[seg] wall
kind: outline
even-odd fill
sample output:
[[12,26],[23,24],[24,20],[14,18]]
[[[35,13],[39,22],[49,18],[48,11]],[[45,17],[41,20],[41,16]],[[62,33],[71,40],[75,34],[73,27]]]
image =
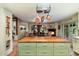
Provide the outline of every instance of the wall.
[[[18,32],[19,32],[17,36],[17,39],[20,39],[24,37],[24,35],[25,37],[27,33],[25,33],[29,31],[28,27],[28,23],[22,22],[24,21],[19,20],[18,27]],[[25,27],[27,29],[23,31],[21,29],[20,31],[20,27]]]
[[19,26],[23,26],[22,25],[26,27],[26,32],[30,31],[29,30],[28,27],[28,23],[26,21],[26,23],[22,21],[19,21]]
[[[19,21],[19,26],[23,25],[24,26],[26,27],[26,32],[31,33],[31,29],[32,25],[36,24],[32,22],[24,22],[20,20]],[[54,22],[55,23],[52,23],[53,28],[56,28],[56,36],[58,36],[58,23]],[[47,24],[46,22],[45,26]],[[20,30],[19,31],[20,33]]]
[[[64,37],[64,33],[65,35],[64,30],[64,25],[69,24],[73,22],[78,22],[79,23],[78,18],[79,20],[79,14],[77,13],[74,14],[60,21],[53,23],[52,22],[52,26],[54,23],[54,26],[52,27],[56,28],[56,36]],[[26,29],[27,32],[31,33],[31,26],[35,24],[31,22],[27,23],[21,21],[20,24],[21,25],[27,26],[26,27],[27,31]],[[58,30],[58,25],[60,25],[60,30]],[[78,35],[77,31],[75,35]],[[78,26],[79,29],[79,24]]]
[[[10,36],[8,38],[6,34],[6,16],[10,16],[11,18],[10,22],[12,22],[12,14],[8,11],[6,9],[0,8],[0,49],[2,49],[0,50],[1,51],[1,54],[0,55],[8,55],[9,53],[11,53],[12,50],[12,26],[11,27],[12,23],[10,23]],[[11,40],[10,45],[11,45],[9,50],[6,51],[6,41],[10,39]],[[2,51],[1,51],[2,50]]]
[[[10,50],[9,48],[6,52],[6,56],[7,55],[11,53],[13,49],[13,45],[12,36],[12,27],[13,29],[12,24],[12,14],[9,10],[5,9],[4,8],[4,13],[5,19],[6,21],[6,16],[9,16],[10,18],[10,34],[9,38],[6,34],[5,37],[6,35],[6,41],[8,40],[12,41],[10,43]],[[6,22],[5,21],[5,23],[6,23]]]
[[5,19],[3,10],[4,9],[0,8],[0,51],[1,51],[0,55],[5,55],[5,47],[6,39],[4,38],[5,36],[5,21],[2,21]]
[[[74,22],[76,22],[77,26],[78,25],[78,13],[75,13],[75,14],[65,19],[63,19],[63,20],[58,22],[58,26],[59,24],[61,28],[60,29],[59,31],[58,29],[58,36],[65,37],[64,34],[65,34],[64,31],[64,25],[66,25],[70,26],[68,25]],[[78,35],[77,30],[76,28],[76,31],[75,35]],[[70,37],[74,34],[69,34],[70,38],[72,38]],[[75,27],[77,28],[79,27]],[[71,30],[72,30],[72,29],[71,28]],[[70,33],[70,32],[69,31],[69,33]]]

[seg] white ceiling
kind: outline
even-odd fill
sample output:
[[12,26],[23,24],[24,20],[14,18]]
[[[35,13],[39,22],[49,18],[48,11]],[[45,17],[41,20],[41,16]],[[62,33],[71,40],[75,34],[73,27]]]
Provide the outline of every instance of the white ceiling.
[[[25,21],[32,21],[36,16],[37,15],[35,11],[36,9],[36,3],[7,3],[5,4],[1,4],[3,7],[11,11],[11,12],[22,20]],[[79,4],[75,3],[53,3],[49,4],[51,5],[51,10],[50,14],[52,17],[53,22],[54,21],[58,21],[63,19],[77,12],[78,12],[79,8]]]

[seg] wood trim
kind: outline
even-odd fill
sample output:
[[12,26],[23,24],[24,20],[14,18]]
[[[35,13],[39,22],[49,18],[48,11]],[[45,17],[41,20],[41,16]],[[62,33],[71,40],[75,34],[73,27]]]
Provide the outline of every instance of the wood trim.
[[18,24],[19,18],[13,15],[13,21],[16,21],[16,35],[18,35]]
[[18,18],[16,21],[16,35],[18,35]]
[[64,38],[58,37],[25,37],[19,40],[16,41],[19,43],[32,43],[30,42],[35,43],[45,43],[43,42],[47,43],[45,42],[50,43],[52,43],[50,42],[55,43],[71,43],[71,41]]

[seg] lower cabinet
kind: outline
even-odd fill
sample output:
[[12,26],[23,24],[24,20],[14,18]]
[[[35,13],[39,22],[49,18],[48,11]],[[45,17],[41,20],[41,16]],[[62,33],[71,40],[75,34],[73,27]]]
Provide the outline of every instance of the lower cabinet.
[[75,38],[73,44],[73,48],[74,52],[78,53],[79,55],[79,38]]
[[49,56],[53,55],[53,43],[37,43],[37,55],[40,56]]
[[68,43],[54,43],[54,56],[65,56],[70,55],[70,44]]
[[69,43],[19,43],[19,55],[22,56],[65,56],[69,55],[69,51],[70,45]]
[[0,48],[0,56],[2,56],[2,52]]
[[19,55],[26,56],[32,56],[36,55],[36,43],[19,43]]

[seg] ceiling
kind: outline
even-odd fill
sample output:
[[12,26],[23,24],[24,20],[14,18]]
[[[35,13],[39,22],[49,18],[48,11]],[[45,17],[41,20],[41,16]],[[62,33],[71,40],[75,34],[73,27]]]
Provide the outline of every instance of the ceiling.
[[[38,4],[34,3],[7,3],[3,4],[0,4],[0,5],[9,10],[15,15],[19,18],[25,22],[25,21],[28,22],[26,21],[31,21],[37,16],[36,11],[36,5]],[[52,3],[50,4],[51,6],[51,10],[50,14],[52,17],[52,21],[58,21],[63,19],[69,16],[70,16],[75,13],[78,12],[79,8],[79,4],[77,3]]]

